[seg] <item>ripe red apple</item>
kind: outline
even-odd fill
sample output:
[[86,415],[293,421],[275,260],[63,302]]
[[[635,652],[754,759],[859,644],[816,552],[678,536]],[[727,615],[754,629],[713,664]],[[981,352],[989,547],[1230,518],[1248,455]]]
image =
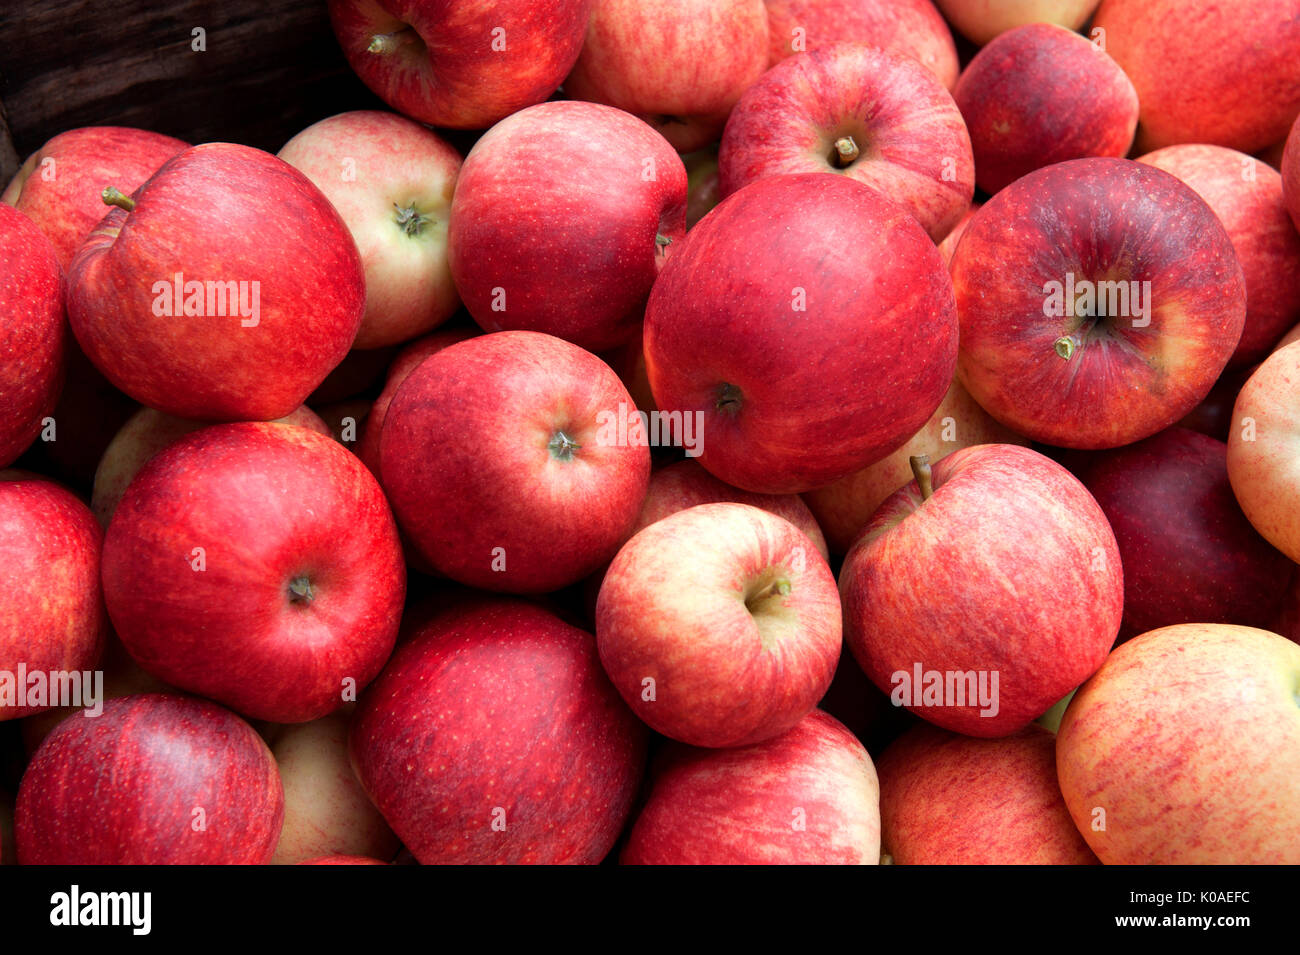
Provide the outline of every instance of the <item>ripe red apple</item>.
[[1247,297],[1247,313],[1242,336],[1228,367],[1247,366],[1262,359],[1285,332],[1300,321],[1300,240],[1286,209],[1281,175],[1268,165],[1252,157],[1225,147],[1202,145],[1175,145],[1153,152],[1137,159],[1174,175],[1198,193],[1216,214],[1230,237],[1243,271]]
[[755,745],[726,749],[697,749],[670,741],[656,757],[649,796],[636,819],[620,858],[626,865],[877,864],[880,858],[880,820],[877,775],[866,749],[840,722],[816,709],[786,733]]
[[748,504],[702,504],[668,516],[637,533],[618,553],[604,577],[596,607],[596,633],[601,662],[624,700],[649,727],[680,742],[707,747],[743,746],[781,735],[810,713],[829,687],[841,650],[841,618],[834,576],[812,542],[788,521]]
[[252,718],[298,723],[324,716],[350,699],[378,673],[394,646],[405,589],[405,570],[395,524],[378,484],[359,461],[330,438],[299,427],[261,423],[239,423],[209,427],[186,435],[148,461],[129,485],[106,532],[102,577],[108,612],[123,643],[142,667],[175,687],[213,698]]
[[346,714],[335,713],[310,722],[278,728],[270,742],[284,790],[285,807],[284,822],[271,864],[294,864],[326,856],[365,856],[389,859],[399,850],[398,840],[364,792],[350,764],[348,749],[349,720]]
[[5,281],[0,284],[0,314],[5,315],[0,327],[0,450],[0,469],[8,466],[22,454],[41,432],[43,420],[54,410],[63,382],[67,336],[64,321],[63,275],[52,245],[31,220],[8,206],[0,205],[0,258],[5,264]]
[[959,66],[957,53],[951,32],[931,0],[765,0],[770,30],[769,65],[774,65],[788,56],[841,42],[857,43],[905,55],[921,63],[948,89],[952,89],[958,78]]
[[355,243],[334,207],[302,173],[268,153],[235,144],[211,143],[189,149],[165,163],[131,199],[121,197],[76,256],[68,274],[68,309],[72,328],[86,354],[113,384],[143,403],[176,416],[212,420],[272,420],[294,410],[345,356],[359,327],[365,298],[364,274]]
[[[91,504],[93,513],[102,527],[106,528],[129,484],[148,460],[183,436],[207,426],[207,422],[179,418],[148,408],[141,408],[121,428],[110,443],[95,473]],[[332,436],[330,428],[315,412],[303,405],[284,417],[269,423],[300,426],[327,436]]]
[[108,212],[99,195],[108,184],[129,195],[139,188],[162,164],[189,146],[186,142],[149,131],[125,127],[98,126],[73,129],[57,134],[28,158],[0,197],[0,201],[13,206],[33,220],[53,244],[61,267],[67,270],[79,246]]
[[887,747],[876,764],[880,786],[882,848],[897,865],[1064,865],[1097,864],[1097,860],[1074,825],[1057,783],[1054,734],[1035,724],[1000,739],[975,739],[921,723]]
[[937,247],[946,268],[950,265],[952,256],[967,226],[973,217],[983,206],[979,203],[973,203],[964,215],[948,234],[938,243]]
[[[950,281],[932,240],[905,209],[846,176],[819,173],[765,178],[728,197],[693,230],[683,248],[670,259],[653,289],[646,314],[644,345],[649,379],[658,408],[702,416],[702,465],[726,483],[758,493],[795,493],[829,483],[875,462],[903,444],[934,413],[951,381],[957,341]],[[863,387],[872,382],[888,382],[888,387]]]
[[351,735],[352,760],[364,787],[401,840],[422,864],[472,863],[597,863],[610,851],[630,811],[644,766],[647,732],[622,703],[600,667],[593,638],[536,605],[511,598],[472,598],[442,610],[404,642],[357,708]]
[[1228,479],[1226,445],[1216,439],[1181,428],[1172,428],[1139,443],[1096,455],[1079,476],[1098,502],[1115,533],[1124,572],[1125,605],[1121,636],[1126,638],[1165,626],[1184,623],[1225,623],[1264,627],[1274,619],[1294,572],[1294,564],[1258,535],[1239,508]]
[[451,3],[446,0],[329,0],[330,21],[348,62],[364,83],[394,109],[422,123],[459,129],[483,129],[518,110],[547,99],[562,82],[581,50],[593,0],[552,0],[542,5],[529,0],[473,0]]
[[0,722],[49,710],[63,701],[50,699],[51,693],[69,685],[61,677],[95,668],[103,648],[105,616],[100,583],[102,533],[89,509],[66,489],[30,473],[0,470],[0,594],[5,595],[0,603]]
[[1137,125],[1139,106],[1136,90],[1115,61],[1096,45],[1069,29],[1049,23],[1034,23],[1002,33],[977,54],[960,77],[953,95],[970,133],[977,181],[981,189],[993,194],[1030,171],[1058,162],[1092,156],[1124,157],[1130,151]]
[[684,237],[687,178],[683,163],[664,138],[638,119],[612,107],[582,102],[551,102],[532,107],[503,120],[480,138],[466,159],[455,191],[448,242],[451,272],[468,311],[485,331],[520,329],[552,334],[595,352],[622,344],[639,331],[646,299],[672,244]]
[[403,342],[429,332],[452,316],[460,303],[446,256],[451,201],[462,160],[454,148],[425,127],[395,114],[376,111],[353,111],[329,117],[296,134],[280,151],[278,157],[303,172],[335,206],[356,242],[364,268],[366,291],[365,311],[352,348],[371,349]]
[[791,57],[772,68],[739,99],[727,123],[719,151],[720,185],[724,196],[769,175],[834,172],[872,187],[909,210],[937,243],[950,232],[970,206],[976,181],[970,138],[952,96],[930,72],[909,57],[855,44],[838,44]]
[[668,4],[637,0],[595,0],[582,52],[563,87],[571,98],[609,104],[639,116],[659,131],[680,152],[694,151],[718,139],[733,104],[767,67],[768,25],[763,0],[681,0]]
[[1219,144],[1246,152],[1261,150],[1282,139],[1300,110],[1300,0],[1254,0],[1245,4],[1226,4],[1216,0],[1104,0],[1094,18],[1093,29],[1136,87],[1141,107],[1138,146],[1146,151],[1180,143]]
[[280,832],[285,800],[274,760],[265,743],[245,721],[211,702],[177,694],[140,694],[108,701],[100,717],[64,720],[49,736],[28,765],[19,789],[15,817],[19,860],[22,865],[77,865],[264,864],[270,859]]
[[976,45],[984,46],[1000,34],[1028,24],[1049,23],[1076,30],[1083,26],[1101,0],[934,0],[949,22]]
[[1300,117],[1298,117],[1286,142],[1280,169],[1283,180],[1284,199],[1295,228],[1300,231]]
[[1231,239],[1211,209],[1187,186],[1160,170],[1124,159],[1090,158],[1060,163],[1028,174],[994,196],[969,223],[952,258],[951,271],[960,321],[959,380],[997,421],[1036,441],[1068,448],[1091,449],[1120,446],[1154,434],[1180,419],[1204,398],[1237,347],[1245,317],[1245,287]]
[[1104,864],[1163,865],[1300,864],[1300,720],[1295,693],[1300,676],[1300,646],[1271,632],[1227,625],[1187,624],[1148,632],[1118,647],[1094,676],[1078,691],[1065,714],[1057,738],[1057,768],[1061,790],[1077,827]]
[[1008,736],[1036,718],[1100,667],[1119,630],[1124,596],[1122,567],[1115,538],[1100,507],[1078,480],[1057,463],[1026,447],[992,444],[958,450],[932,467],[917,458],[918,479],[886,499],[846,557],[840,576],[846,643],[867,676],[894,701],[937,725],[972,737]]
[[451,579],[483,589],[524,593],[547,593],[576,582],[607,561],[633,524],[647,489],[649,449],[632,441],[620,443],[607,425],[632,403],[614,372],[592,354],[558,338],[530,331],[509,331],[476,337],[447,347],[424,359],[401,385],[384,415],[379,454],[384,486],[403,531],[420,558]]
[[1028,444],[1026,440],[998,423],[977,404],[957,381],[953,381],[946,395],[929,420],[900,448],[878,462],[828,485],[805,492],[802,496],[825,535],[831,550],[839,555],[847,553],[854,540],[883,502],[912,479],[911,456],[926,454],[932,463],[955,450],[981,444]]

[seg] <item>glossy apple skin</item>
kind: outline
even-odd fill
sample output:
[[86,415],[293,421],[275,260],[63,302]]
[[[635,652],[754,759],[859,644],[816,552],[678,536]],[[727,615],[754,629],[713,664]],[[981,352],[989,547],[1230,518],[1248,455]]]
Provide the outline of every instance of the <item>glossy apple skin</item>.
[[[424,127],[401,116],[379,111],[353,111],[329,117],[296,134],[278,153],[279,158],[303,172],[331,202],[348,227],[358,247],[365,273],[366,299],[364,315],[352,348],[371,349],[407,341],[433,330],[454,314],[460,302],[447,260],[447,239],[451,202],[462,157],[451,145]],[[407,213],[415,216],[399,222]]]
[[[719,151],[720,187],[724,197],[765,176],[804,173],[828,173],[845,176],[874,188],[911,211],[936,242],[950,232],[969,207],[974,192],[975,170],[969,135],[950,93],[928,70],[906,56],[855,44],[837,44],[794,56],[773,67],[741,97],[728,120]],[[852,136],[864,153],[841,170],[832,160],[835,142],[843,136]]]
[[[1078,829],[1104,864],[1295,864],[1300,861],[1300,722],[1294,693],[1300,674],[1300,646],[1268,631],[1224,625],[1188,624],[1148,632],[1118,647],[1075,696],[1065,714],[1057,738],[1057,769],[1062,792]],[[1104,830],[1097,809],[1104,810]]]
[[[68,308],[71,327],[85,353],[115,386],[142,403],[176,416],[210,420],[273,420],[296,409],[346,355],[359,328],[365,301],[364,273],[354,240],[327,198],[300,172],[268,153],[235,144],[210,143],[188,149],[167,162],[134,194],[135,210],[113,208],[79,250],[68,273]],[[222,316],[156,316],[154,283],[172,283],[178,271],[188,281],[259,282],[259,315],[245,319],[232,309]]]
[[[401,840],[422,864],[485,863],[598,863],[610,851],[632,807],[646,760],[646,730],[625,706],[601,669],[593,637],[536,605],[515,599],[477,596],[445,608],[403,643],[374,685],[363,695],[354,719],[350,745],[354,765],[367,792]],[[493,831],[493,818],[503,818],[505,830]]]
[[1146,151],[1180,143],[1201,143],[1227,146],[1245,152],[1259,151],[1283,139],[1300,108],[1300,0],[1256,0],[1248,4],[1226,4],[1213,0],[1104,0],[1094,18],[1093,29],[1105,30],[1105,47],[1133,82],[1141,104],[1141,123],[1138,135],[1139,148]]
[[[644,348],[649,380],[658,408],[703,414],[701,465],[728,484],[757,493],[796,493],[831,482],[873,463],[902,445],[933,413],[953,379],[957,326],[949,279],[933,242],[907,210],[844,175],[818,174],[767,177],[728,197],[694,228],[683,248],[669,260],[652,292],[646,314]],[[890,388],[863,388],[863,381],[889,381]]]
[[140,694],[108,701],[99,717],[66,719],[49,735],[28,766],[19,789],[15,819],[20,864],[30,865],[266,864],[275,848],[284,814],[284,798],[274,759],[257,732],[231,712],[211,702],[177,694]]
[[53,243],[61,268],[67,270],[78,248],[108,211],[99,194],[110,183],[129,196],[169,159],[189,147],[187,142],[142,129],[100,126],[71,129],[54,136],[26,161],[5,190],[0,200],[26,214]]
[[[837,720],[816,709],[786,733],[755,745],[725,749],[699,749],[670,741],[656,757],[649,795],[632,828],[620,860],[624,865],[878,864],[880,856],[879,790],[875,768],[863,745]],[[801,818],[803,830],[793,825]]]
[[640,0],[596,0],[582,51],[563,87],[571,98],[607,104],[637,115],[658,130],[679,153],[691,152],[718,140],[729,112],[744,91],[765,71],[768,55],[768,25],[763,0],[679,0],[671,4],[644,3]]
[[936,5],[950,23],[971,41],[980,46],[986,45],[998,35],[1028,24],[1049,23],[1075,30],[1082,28],[1101,0],[935,0]]
[[1054,734],[1035,724],[1000,739],[975,739],[921,723],[887,747],[876,764],[880,784],[882,848],[899,865],[1087,865],[1099,862],[1074,825],[1057,783]]
[[[183,437],[148,461],[126,490],[104,538],[103,577],[108,613],[123,644],[142,667],[177,688],[207,696],[251,717],[279,722],[301,722],[321,717],[342,705],[348,686],[357,691],[377,675],[394,646],[405,590],[405,569],[395,523],[378,484],[359,461],[330,438],[303,428],[265,423],[239,423],[209,427]],[[310,584],[306,600],[289,589],[301,578]],[[196,570],[196,547],[203,547],[204,570]]]
[[648,125],[622,111],[590,102],[551,102],[532,107],[503,120],[481,138],[468,155],[455,190],[449,238],[450,269],[471,316],[486,331],[520,329],[552,334],[592,351],[613,348],[638,333],[650,289],[673,248],[659,245],[657,235],[676,243],[684,237],[687,179],[684,165],[667,141]]
[[1300,442],[1300,418],[1297,414],[1295,395],[1300,383],[1300,343],[1292,343],[1280,349],[1263,362],[1241,389],[1234,407],[1232,429],[1229,434],[1227,458],[1228,475],[1236,498],[1248,520],[1264,538],[1294,561],[1300,562],[1300,513],[1293,504],[1300,490],[1300,460],[1297,456],[1297,446]]
[[0,458],[0,469],[17,459],[41,432],[43,419],[53,411],[63,385],[67,339],[64,317],[63,275],[52,244],[28,217],[5,205],[0,205],[0,258],[6,263],[0,285],[0,314],[6,316],[0,326]]
[[828,485],[805,492],[802,496],[825,534],[828,545],[835,554],[845,554],[879,507],[890,495],[910,482],[913,476],[909,462],[910,456],[926,454],[932,464],[953,451],[980,444],[1028,444],[1026,440],[998,423],[974,401],[960,384],[954,381],[934,414],[903,446],[878,462]]
[[[521,109],[546,100],[558,88],[580,53],[593,0],[552,0],[544,4],[522,0],[329,0],[330,21],[348,62],[364,83],[394,109],[422,123],[457,129],[483,129]],[[368,49],[376,35],[391,35],[389,51],[371,53]]]
[[1136,90],[1115,61],[1081,35],[1053,24],[1035,23],[1001,34],[978,53],[961,75],[953,94],[970,133],[978,185],[992,194],[1029,172],[1059,162],[1092,156],[1126,157],[1137,127],[1139,106]]
[[1127,638],[1161,627],[1184,623],[1226,623],[1265,628],[1274,618],[1293,575],[1294,564],[1258,535],[1239,508],[1228,479],[1226,444],[1184,428],[1172,428],[1139,443],[1097,455],[1079,476],[1105,513],[1115,533],[1124,570],[1126,598],[1121,636]]
[[270,742],[284,790],[285,804],[284,822],[271,864],[296,864],[326,856],[392,858],[399,849],[398,840],[366,795],[351,766],[348,748],[350,723],[347,714],[333,713],[320,719],[280,728]]
[[[618,552],[603,580],[596,607],[596,636],[602,664],[625,701],[643,722],[662,734],[697,747],[743,746],[781,735],[810,713],[829,687],[841,652],[841,618],[834,576],[809,539],[788,521],[747,504],[700,504],[667,517],[640,531]],[[785,594],[771,592],[777,581],[784,582]]]
[[[976,400],[1001,423],[1038,442],[1080,450],[1115,447],[1147,437],[1176,422],[1204,398],[1230,359],[1240,338],[1246,311],[1245,284],[1230,238],[1211,209],[1187,186],[1161,170],[1123,159],[1091,158],[1060,163],[1028,174],[994,196],[967,225],[950,266],[962,329],[958,378]],[[1080,281],[1150,282],[1149,314],[1104,317],[1047,316],[1047,282],[1065,283],[1070,272]],[[1073,355],[1066,360],[1056,350],[1062,337],[1077,336]]]
[[[167,415],[150,408],[141,408],[127,422],[111,441],[96,471],[91,502],[92,511],[103,528],[107,527],[116,508],[131,481],[148,460],[183,436],[206,426],[210,423]],[[284,417],[270,423],[304,427],[326,436],[333,436],[329,427],[314,411],[304,405]]]
[[[102,654],[106,620],[100,583],[102,533],[86,505],[58,484],[24,471],[0,471],[0,592],[5,596],[0,608],[0,669],[16,676],[21,663],[29,671],[83,671],[93,669]],[[0,722],[50,710],[50,706],[0,706]]]
[[1286,141],[1281,164],[1281,174],[1283,178],[1284,200],[1293,223],[1300,232],[1300,117],[1298,117]]
[[1123,573],[1115,537],[1097,503],[1075,477],[1055,462],[1028,448],[993,444],[961,449],[933,465],[933,495],[924,501],[915,480],[885,501],[847,555],[839,577],[846,644],[871,681],[888,695],[899,685],[890,677],[919,663],[924,671],[986,671],[998,673],[998,712],[982,717],[980,705],[912,705],[907,708],[935,725],[970,736],[989,738],[1011,734],[1037,717],[1099,668],[1119,632],[1124,598]]
[[[387,410],[380,437],[380,460],[384,486],[405,535],[420,558],[451,579],[483,589],[521,593],[547,593],[578,581],[608,560],[634,523],[646,491],[650,461],[647,446],[602,444],[601,411],[617,415],[620,404],[631,408],[631,399],[613,371],[593,355],[561,339],[530,331],[509,331],[476,337],[450,346],[426,358],[402,383]],[[567,454],[549,449],[561,434],[579,446]]]
[[1230,237],[1243,271],[1247,296],[1247,313],[1242,336],[1228,367],[1239,368],[1261,360],[1284,333],[1300,321],[1300,239],[1285,206],[1282,177],[1276,170],[1257,159],[1224,147],[1190,144],[1167,147],[1141,157],[1137,160],[1170,173],[1195,190],[1217,215]]
[[947,25],[930,0],[765,0],[769,24],[769,67],[794,54],[842,42],[855,43],[903,54],[921,63],[948,89],[952,89],[958,78],[959,66],[956,48]]

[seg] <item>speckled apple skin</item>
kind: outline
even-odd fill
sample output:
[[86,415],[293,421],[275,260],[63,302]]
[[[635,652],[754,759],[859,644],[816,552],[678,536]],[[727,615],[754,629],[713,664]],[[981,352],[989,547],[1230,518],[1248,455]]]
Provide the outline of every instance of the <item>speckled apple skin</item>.
[[1057,770],[1062,791],[1074,821],[1103,864],[1300,864],[1300,722],[1296,694],[1300,673],[1300,645],[1267,631],[1223,625],[1187,624],[1148,632],[1116,648],[1099,672],[1078,691],[1064,715],[1057,739]]
[[1286,141],[1281,166],[1281,174],[1283,178],[1283,186],[1284,200],[1293,223],[1300,232],[1300,116],[1298,116]]

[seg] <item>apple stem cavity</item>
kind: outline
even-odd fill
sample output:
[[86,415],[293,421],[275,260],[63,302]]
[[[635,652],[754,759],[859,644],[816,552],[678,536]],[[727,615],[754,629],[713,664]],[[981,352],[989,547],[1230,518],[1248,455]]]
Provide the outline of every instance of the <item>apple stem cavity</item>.
[[135,208],[135,201],[113,186],[106,186],[101,193],[101,199],[105,204],[116,206],[130,212]]
[[310,604],[314,599],[314,592],[310,580],[305,576],[301,576],[292,580],[289,585],[290,602],[296,604]]
[[751,613],[770,598],[787,596],[791,593],[792,587],[789,578],[777,576],[756,592],[746,597],[745,603]]
[[846,168],[860,157],[860,148],[852,136],[845,136],[835,140],[831,158],[833,166],[840,169]]
[[931,466],[928,460],[928,455],[923,454],[909,457],[909,463],[920,490],[923,500],[927,500],[933,495],[933,482]]
[[394,202],[394,207],[397,212],[395,219],[396,223],[407,236],[414,237],[419,235],[425,226],[432,221],[430,217],[422,214],[417,211],[413,204],[403,207]]
[[1063,359],[1069,361],[1081,343],[1078,337],[1073,335],[1059,337],[1054,344],[1054,349],[1057,355]]
[[561,430],[557,430],[548,443],[547,447],[552,457],[562,461],[570,461],[574,459],[576,452],[582,447]]
[[411,27],[404,26],[399,29],[391,32],[372,35],[366,49],[368,53],[379,55],[391,55],[399,49],[405,36],[411,32]]

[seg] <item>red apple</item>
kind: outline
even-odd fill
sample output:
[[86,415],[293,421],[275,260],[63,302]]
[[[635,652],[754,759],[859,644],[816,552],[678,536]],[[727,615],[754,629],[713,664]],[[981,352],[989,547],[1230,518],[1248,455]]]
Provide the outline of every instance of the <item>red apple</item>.
[[633,116],[606,106],[580,102],[553,102],[531,107],[504,120],[482,136],[467,157],[456,187],[448,239],[451,273],[471,315],[485,331],[523,329],[554,335],[593,351],[619,346],[639,331],[648,294],[674,243],[684,237],[687,176],[681,160],[661,135]]
[[786,733],[755,745],[722,750],[700,749],[670,742],[658,756],[648,798],[633,826],[620,860],[626,865],[878,864],[880,856],[879,792],[876,773],[867,751],[841,723],[816,709]]
[[393,649],[405,590],[405,572],[396,526],[378,485],[361,462],[329,438],[303,428],[265,423],[237,423],[206,428],[181,438],[147,462],[126,490],[105,536],[102,578],[109,615],[123,644],[142,667],[172,685],[217,700],[252,718],[298,723],[325,715],[349,700],[377,674]]
[[595,0],[582,52],[564,85],[569,97],[611,105],[639,116],[659,131],[679,152],[690,152],[714,142],[721,133],[729,112],[744,91],[765,71],[768,55],[768,25],[763,0],[679,0],[667,4],[641,0]]
[[1247,313],[1242,336],[1228,367],[1247,366],[1262,359],[1281,336],[1300,320],[1300,240],[1284,205],[1282,175],[1261,161],[1225,147],[1201,145],[1177,145],[1152,152],[1137,159],[1172,174],[1196,191],[1217,215],[1231,239],[1243,272],[1247,296]]
[[0,594],[5,595],[0,603],[0,722],[31,715],[69,702],[58,695],[66,691],[92,692],[82,676],[96,666],[103,648],[105,618],[100,582],[102,533],[89,509],[66,489],[33,474],[11,470],[0,472]]
[[1286,141],[1280,169],[1283,180],[1284,199],[1293,223],[1298,231],[1300,228],[1300,117],[1298,117]]
[[953,95],[970,133],[979,188],[993,194],[1030,171],[1058,162],[1092,156],[1124,157],[1131,147],[1138,121],[1139,104],[1135,89],[1118,65],[1095,44],[1066,28],[1046,23],[1033,23],[1001,34],[976,55],[959,79]]
[[[695,228],[681,250],[669,260],[652,292],[646,315],[644,343],[648,376],[658,408],[697,416],[703,438],[700,463],[724,482],[758,493],[796,493],[831,482],[869,465],[901,446],[934,413],[951,381],[957,340],[950,281],[933,243],[909,212],[875,191],[839,174],[766,177],[728,197]],[[864,387],[864,382],[888,382],[888,387]]]
[[876,513],[844,561],[839,580],[844,609],[845,641],[865,673],[893,701],[943,728],[974,737],[1008,736],[1036,718],[1100,667],[1120,628],[1124,590],[1119,550],[1102,510],[1080,482],[1061,466],[1027,447],[993,444],[958,450],[932,467],[917,458],[918,480],[893,494]]
[[249,725],[225,709],[210,702],[176,694],[140,694],[109,701],[98,718],[64,720],[46,739],[26,770],[19,789],[15,819],[20,865],[75,865],[264,864],[270,859],[280,832],[285,800],[274,760],[265,743]]
[[1265,631],[1225,625],[1187,624],[1148,632],[1118,647],[1069,704],[1057,736],[1056,755],[1060,787],[1076,825],[1102,863],[1153,865],[1300,864],[1300,721],[1295,694],[1300,675],[1300,645]]
[[420,559],[453,580],[487,590],[545,594],[580,580],[609,558],[630,529],[644,498],[649,474],[649,448],[632,441],[620,443],[607,425],[632,404],[614,372],[592,354],[558,338],[530,331],[509,331],[471,338],[428,356],[402,383],[386,412],[380,437],[380,460],[384,486],[404,533]]
[[615,687],[638,717],[662,734],[697,747],[744,746],[783,734],[810,713],[829,687],[841,650],[840,607],[833,574],[810,540],[788,521],[748,504],[699,504],[658,521],[636,534],[618,553],[604,577],[596,607],[596,634],[601,660]]
[[352,760],[365,789],[402,841],[422,864],[472,863],[597,863],[610,851],[632,806],[645,761],[646,732],[622,703],[600,667],[594,639],[540,607],[512,598],[477,598],[444,609],[407,640],[360,703],[351,734]]
[[294,136],[280,151],[278,157],[303,172],[331,202],[342,217],[357,244],[365,272],[366,296],[364,315],[352,348],[370,349],[403,342],[426,333],[452,317],[460,301],[446,260],[450,205],[462,159],[455,149],[429,130],[396,114],[374,111],[341,113],[316,123]]
[[129,196],[165,162],[188,147],[186,142],[149,131],[124,127],[101,126],[72,129],[56,135],[30,156],[7,186],[0,200],[26,214],[53,243],[60,265],[67,270],[79,246],[108,212],[100,197],[102,190],[111,184]]
[[177,416],[210,420],[272,420],[294,410],[346,355],[361,321],[365,292],[361,260],[347,227],[329,202],[304,175],[272,155],[244,146],[214,142],[189,149],[168,161],[129,199],[123,197],[78,252],[68,274],[68,309],[72,328],[88,357],[118,387],[144,404]]
[[1246,152],[1258,151],[1282,139],[1300,110],[1300,0],[1254,0],[1248,3],[1224,3],[1219,0],[1103,0],[1093,22],[1093,32],[1134,83],[1142,109],[1138,141],[1143,152],[1180,143],[1219,144]]
[[1226,623],[1266,627],[1275,617],[1294,570],[1292,562],[1261,538],[1241,512],[1229,483],[1226,445],[1216,439],[1181,428],[1172,428],[1139,443],[1097,455],[1079,476],[1105,513],[1116,536],[1124,573],[1125,606],[1121,635],[1126,638],[1165,626],[1184,623]]
[[932,463],[961,448],[990,443],[1027,444],[1026,440],[998,423],[979,407],[960,384],[954,381],[934,414],[903,446],[878,462],[828,485],[805,492],[802,496],[826,535],[829,546],[837,554],[847,553],[858,534],[885,500],[913,478],[910,457],[925,454]]
[[[205,427],[208,423],[168,415],[150,408],[141,408],[121,428],[107,447],[95,473],[91,503],[93,512],[102,527],[106,528],[128,486],[147,461],[185,435]],[[300,426],[331,437],[331,429],[317,414],[304,405],[272,423]]]
[[967,226],[973,217],[983,206],[979,203],[973,203],[964,215],[948,234],[938,244],[937,246],[946,269],[949,265],[953,254]]
[[1075,30],[1082,28],[1101,0],[934,0],[949,22],[976,45],[983,46],[1000,34],[1028,24],[1049,23]]
[[842,42],[857,43],[905,55],[921,63],[949,90],[956,84],[959,71],[958,57],[951,32],[931,0],[765,0],[770,28],[770,66],[794,54]]
[[1178,426],[1202,433],[1223,442],[1227,442],[1232,425],[1232,413],[1237,396],[1255,368],[1244,368],[1226,369],[1211,389],[1204,400],[1178,422]]
[[0,314],[5,315],[0,327],[0,460],[0,468],[6,467],[19,457],[42,431],[44,419],[54,410],[63,382],[67,334],[64,322],[63,275],[52,245],[29,218],[5,205],[0,205],[0,258],[5,264],[5,280],[0,286]]
[[552,0],[544,4],[522,0],[328,0],[333,30],[350,65],[367,86],[394,108],[419,122],[458,129],[483,129],[518,110],[547,99],[562,82],[581,50],[593,0]]
[[1182,418],[1204,398],[1237,347],[1245,317],[1245,285],[1231,239],[1211,209],[1191,189],[1166,172],[1123,159],[1091,158],[1056,164],[1023,177],[994,196],[969,223],[952,258],[951,271],[961,326],[958,377],[976,401],[1000,422],[1032,440],[1068,448],[1091,449],[1121,446],[1154,434]]
[[911,212],[936,242],[949,233],[969,208],[976,179],[969,135],[951,95],[934,76],[909,57],[854,44],[838,44],[791,57],[769,70],[738,102],[727,123],[719,153],[721,191],[724,196],[767,176],[804,173],[836,173],[873,187]]
[[1057,783],[1054,734],[1034,724],[1001,739],[975,739],[923,724],[913,728],[889,746],[876,763],[880,785],[882,847],[897,865],[1062,865],[1097,864],[1097,860],[1074,825]]
[[359,856],[343,855],[333,855],[299,862],[298,865],[389,865],[389,863],[382,860]]
[[687,200],[685,226],[687,230],[692,229],[695,224],[717,205],[721,198],[717,149],[712,147],[685,154],[682,158],[687,174]]

